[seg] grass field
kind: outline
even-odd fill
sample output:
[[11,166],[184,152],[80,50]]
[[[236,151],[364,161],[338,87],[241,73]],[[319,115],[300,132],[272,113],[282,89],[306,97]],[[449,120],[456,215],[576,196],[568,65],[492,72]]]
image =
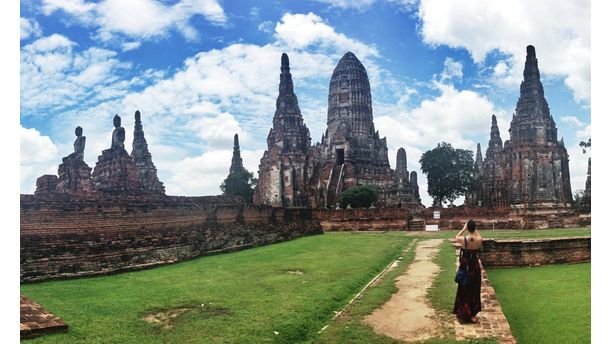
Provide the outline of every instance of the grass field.
[[[394,279],[411,263],[414,253],[413,249],[401,253],[403,249],[423,238],[454,236],[455,231],[432,233],[391,232],[384,234],[329,233],[228,254],[204,257],[165,267],[100,277],[22,285],[21,292],[65,320],[71,326],[68,333],[49,335],[26,341],[32,343],[254,343],[270,342],[283,343],[396,343],[390,339],[376,334],[368,327],[361,324],[360,319],[386,301],[395,292]],[[450,312],[455,293],[454,274],[454,255],[451,245],[445,242],[436,260],[444,269],[434,283],[429,295],[435,308]],[[373,277],[400,254],[404,254],[402,263],[377,285],[367,291],[361,300],[320,335],[316,333]],[[590,235],[590,230],[542,230],[538,231],[496,231],[489,236],[506,237],[532,237]],[[171,321],[171,328],[145,322],[144,316],[178,308],[190,309]],[[427,343],[450,343],[451,338]],[[589,287],[580,291],[588,294]]]
[[[27,342],[63,343],[72,342],[103,343],[212,343],[301,342],[315,337],[318,330],[366,283],[399,254],[410,238],[404,235],[345,235],[319,235],[233,253],[206,257],[155,269],[101,277],[23,285],[21,291],[66,321],[71,327],[68,333],[45,336]],[[168,329],[141,320],[147,314],[180,307],[195,307],[194,311],[188,312],[176,317],[172,328]]]
[[587,263],[566,265],[553,265],[529,268],[497,269],[491,269],[487,271],[503,310],[510,324],[512,332],[520,343],[590,343],[591,337],[591,309],[590,280],[591,264]]

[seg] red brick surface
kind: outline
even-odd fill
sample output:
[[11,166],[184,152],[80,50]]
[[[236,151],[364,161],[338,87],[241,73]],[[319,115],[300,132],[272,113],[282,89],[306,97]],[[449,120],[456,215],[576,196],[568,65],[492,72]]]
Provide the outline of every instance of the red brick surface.
[[484,240],[481,251],[479,254],[483,264],[488,267],[534,266],[548,264],[591,262],[591,237],[568,237],[566,238],[535,239],[523,240]]
[[44,198],[22,194],[20,219],[21,231],[21,281],[34,281],[54,278],[75,277],[138,269],[185,260],[203,255],[274,243],[307,235],[322,233],[319,222],[312,217],[312,210],[271,208],[232,203],[234,200],[223,198],[154,196],[146,198],[128,197],[84,198],[64,197]]
[[63,320],[46,310],[40,305],[24,296],[20,296],[20,334],[21,338],[30,338],[44,334],[62,331],[66,331],[68,327]]

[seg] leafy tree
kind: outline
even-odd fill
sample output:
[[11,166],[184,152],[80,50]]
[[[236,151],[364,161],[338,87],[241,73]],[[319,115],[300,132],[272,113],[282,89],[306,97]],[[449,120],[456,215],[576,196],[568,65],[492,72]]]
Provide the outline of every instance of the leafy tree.
[[368,185],[363,185],[359,186],[354,186],[348,189],[341,193],[340,198],[340,206],[345,209],[349,204],[354,208],[365,208],[370,206],[377,201],[378,195],[377,189],[375,187]]
[[576,190],[574,193],[574,198],[572,203],[572,207],[575,211],[576,210],[580,209],[583,197],[584,197],[584,190]]
[[249,172],[245,169],[241,171],[229,174],[227,178],[223,182],[220,186],[220,188],[224,195],[231,195],[243,197],[245,198],[246,202],[251,203],[253,198],[254,188],[257,182],[257,178],[254,178],[253,173]]
[[587,142],[583,141],[582,140],[579,144],[580,147],[582,147],[583,153],[584,154],[586,154],[586,149],[589,148],[590,150],[591,146],[591,138],[589,138]]
[[468,192],[473,185],[473,169],[474,161],[472,156],[473,152],[469,150],[459,149],[453,148],[451,144],[442,142],[435,148],[424,153],[421,157],[419,161],[421,165],[421,171],[427,175],[428,188],[428,192],[434,199],[433,206],[440,206],[447,201],[451,203],[458,197]]

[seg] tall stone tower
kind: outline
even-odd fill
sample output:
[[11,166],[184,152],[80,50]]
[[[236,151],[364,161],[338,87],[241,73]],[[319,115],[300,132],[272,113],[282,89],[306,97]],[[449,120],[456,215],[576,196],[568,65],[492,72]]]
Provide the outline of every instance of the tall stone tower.
[[492,206],[508,206],[507,192],[505,162],[505,156],[502,141],[497,123],[496,115],[492,115],[490,137],[483,164],[483,168],[481,180],[482,184],[482,201],[486,204]]
[[311,139],[309,131],[304,123],[295,93],[287,54],[283,53],[281,59],[281,69],[279,89],[279,93],[276,103],[276,111],[273,118],[273,126],[267,138],[267,149],[260,161],[258,182],[255,190],[254,203],[282,207],[293,207],[308,206],[310,197],[308,187],[309,177],[312,173],[312,158],[310,154]]
[[492,120],[491,137],[486,154],[481,182],[483,206],[515,206],[519,208],[565,208],[570,206],[572,199],[569,171],[568,155],[562,139],[558,142],[556,125],[551,115],[541,82],[535,48],[531,45],[526,48],[527,53],[519,97],[509,130],[510,138],[503,146],[494,115]]
[[243,168],[243,163],[240,152],[239,137],[237,133],[234,136],[233,147],[233,151],[231,164],[229,173],[232,174],[243,171],[245,171],[244,166]]
[[327,128],[319,148],[320,160],[322,168],[317,187],[319,196],[317,204],[321,205],[334,206],[338,201],[339,194],[344,190],[355,185],[373,185],[379,188],[379,200],[385,202],[393,187],[394,174],[389,165],[386,138],[380,138],[374,127],[369,79],[365,68],[352,52],[347,52],[340,60],[334,70],[329,84]]
[[477,143],[477,148],[475,160],[474,165],[474,171],[473,175],[474,179],[474,183],[472,185],[472,189],[466,194],[465,203],[468,206],[472,207],[479,206],[482,201],[482,196],[481,183],[484,163],[483,160],[480,143]]
[[137,167],[140,178],[145,191],[165,194],[165,188],[162,182],[158,179],[157,170],[152,161],[152,157],[148,149],[148,145],[144,135],[140,112],[137,110],[135,113],[135,118],[134,133],[131,156]]
[[527,49],[527,55],[523,75],[524,79],[520,87],[520,96],[510,126],[510,139],[503,151],[508,163],[509,199],[512,204],[528,206],[546,206],[569,207],[572,200],[569,172],[568,154],[562,140],[558,142],[556,125],[551,115],[541,82],[535,48],[530,45]]
[[419,194],[416,171],[408,172],[407,165],[406,150],[401,146],[397,151],[396,160],[396,167],[394,173],[393,190],[387,202],[389,206],[408,207],[413,208],[422,206]]

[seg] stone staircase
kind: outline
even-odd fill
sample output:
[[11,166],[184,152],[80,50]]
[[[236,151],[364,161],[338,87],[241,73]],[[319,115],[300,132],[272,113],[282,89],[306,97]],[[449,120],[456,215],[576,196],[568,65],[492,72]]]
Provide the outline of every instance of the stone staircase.
[[331,207],[335,208],[336,202],[337,194],[340,190],[341,177],[342,175],[344,164],[339,165],[334,165],[334,166],[330,174],[330,177],[328,181],[327,190],[327,197],[326,202],[327,206],[331,206]]
[[407,229],[409,231],[424,231],[425,229],[425,221],[423,220],[410,220],[408,224]]

